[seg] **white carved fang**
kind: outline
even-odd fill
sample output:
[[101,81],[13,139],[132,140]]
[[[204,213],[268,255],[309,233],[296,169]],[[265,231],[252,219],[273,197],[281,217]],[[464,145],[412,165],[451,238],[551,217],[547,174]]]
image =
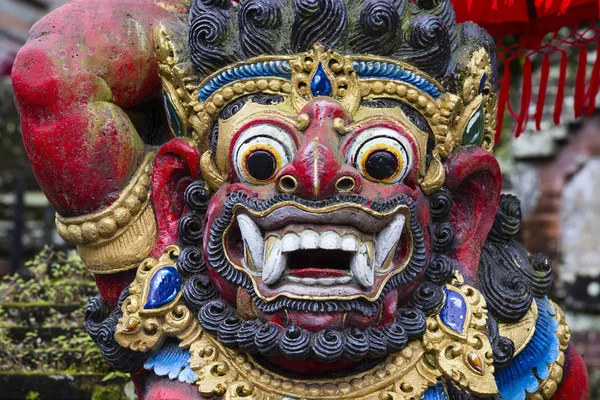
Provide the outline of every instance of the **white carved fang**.
[[358,251],[353,257],[350,263],[350,268],[353,275],[357,282],[362,286],[366,288],[372,287],[374,283],[374,268],[373,259],[370,254],[368,243],[363,243],[358,250]]
[[246,260],[246,265],[254,265],[257,269],[261,269],[263,265],[264,239],[260,230],[256,223],[251,218],[243,214],[239,214],[237,219],[244,243],[252,258],[252,260]]
[[403,230],[406,218],[404,215],[399,213],[393,219],[381,232],[376,235],[375,265],[379,268],[384,268],[385,261],[389,258],[389,253],[394,249],[400,240],[401,235]]
[[272,236],[267,239],[267,245],[265,248],[264,262],[262,274],[262,279],[265,284],[271,285],[279,281],[285,272],[287,261],[287,255],[282,252],[282,240],[276,237]]

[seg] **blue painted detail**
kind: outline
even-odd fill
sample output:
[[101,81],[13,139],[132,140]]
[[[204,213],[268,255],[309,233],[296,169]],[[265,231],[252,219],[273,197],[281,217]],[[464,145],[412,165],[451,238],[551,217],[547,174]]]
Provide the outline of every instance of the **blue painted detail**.
[[424,395],[422,399],[423,400],[449,400],[449,398],[445,390],[440,382],[438,382],[438,384],[434,387],[427,390]]
[[311,82],[310,88],[312,93],[314,97],[323,96],[330,96],[333,91],[332,85],[323,68],[321,63],[319,63],[317,70]]
[[144,309],[149,309],[158,308],[170,302],[174,299],[181,288],[182,283],[182,279],[176,268],[171,266],[167,266],[158,270],[151,279],[147,302],[144,307]]
[[173,129],[173,131],[177,137],[183,137],[185,133],[183,127],[182,123],[177,113],[169,95],[166,91],[163,91],[163,95],[164,105],[166,110],[166,114],[169,126]]
[[380,78],[389,79],[410,84],[428,94],[435,99],[439,98],[441,94],[437,86],[433,84],[423,77],[412,71],[407,70],[397,65],[385,62],[355,61],[353,65],[357,74],[361,78],[365,79],[374,78],[372,79]]
[[453,330],[461,334],[464,332],[466,315],[467,311],[467,306],[465,298],[462,295],[455,291],[444,288],[446,296],[446,302],[440,313],[440,317],[443,323]]
[[547,297],[540,299],[536,299],[539,314],[537,319],[535,332],[531,340],[522,352],[518,354],[510,364],[496,373],[496,381],[500,392],[505,399],[518,400],[525,400],[527,393],[534,393],[539,387],[538,379],[543,380],[548,378],[550,365],[557,361],[560,351],[560,344],[556,334],[558,327],[558,322],[553,318],[555,311],[550,305]]
[[238,66],[223,72],[210,79],[199,91],[199,101],[203,102],[211,96],[215,92],[226,85],[241,80],[246,79],[266,77],[278,77],[286,79],[291,79],[291,68],[288,61],[277,60],[279,61],[266,61]]
[[480,94],[483,92],[487,79],[487,73],[485,72],[482,77],[480,83],[478,91],[478,94]]
[[193,384],[197,379],[197,376],[190,367],[188,362],[191,356],[189,350],[181,348],[174,342],[166,342],[144,365],[144,369],[152,371],[159,376],[168,376],[170,380],[178,380],[181,382]]

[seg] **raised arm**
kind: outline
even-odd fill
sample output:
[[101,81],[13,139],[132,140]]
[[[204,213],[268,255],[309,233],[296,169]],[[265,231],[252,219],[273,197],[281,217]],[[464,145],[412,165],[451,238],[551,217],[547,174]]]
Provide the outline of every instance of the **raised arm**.
[[152,31],[157,22],[170,17],[172,13],[150,1],[138,0],[76,0],[61,7],[38,22],[32,29],[27,43],[18,54],[13,70],[13,81],[16,100],[21,116],[24,142],[38,181],[55,209],[64,217],[86,214],[110,205],[117,197],[143,159],[144,144],[126,111],[152,99],[161,90],[153,48]]

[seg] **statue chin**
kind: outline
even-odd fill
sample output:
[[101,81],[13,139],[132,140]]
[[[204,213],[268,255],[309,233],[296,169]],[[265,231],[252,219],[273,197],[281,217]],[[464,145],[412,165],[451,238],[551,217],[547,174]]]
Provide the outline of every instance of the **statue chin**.
[[565,398],[585,400],[586,376],[581,359],[569,347],[570,332],[560,308],[548,298],[553,275],[549,258],[531,254],[517,241],[521,220],[519,199],[501,194],[502,176],[493,152],[499,89],[493,39],[474,23],[457,24],[450,0],[351,1],[247,0],[234,7],[226,0],[194,0],[188,5],[143,0],[71,1],[37,24],[14,64],[14,87],[23,122],[23,134],[36,176],[57,212],[57,233],[76,246],[88,269],[94,273],[99,291],[86,310],[86,330],[114,369],[131,374],[140,398],[364,399],[484,399]]

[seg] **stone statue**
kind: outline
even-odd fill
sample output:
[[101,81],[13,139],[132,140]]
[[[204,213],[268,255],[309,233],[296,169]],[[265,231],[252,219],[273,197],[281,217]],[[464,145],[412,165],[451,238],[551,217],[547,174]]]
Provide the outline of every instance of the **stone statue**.
[[501,194],[501,174],[491,151],[494,145],[498,86],[493,39],[474,23],[456,24],[452,4],[446,0],[246,0],[235,6],[224,0],[145,0],[74,0],[37,23],[14,65],[13,80],[23,125],[23,137],[38,181],[56,210],[58,234],[74,245],[96,280],[100,294],[87,307],[86,329],[115,369],[131,373],[141,399],[223,398],[228,399],[587,399],[587,374],[581,358],[569,344],[569,329],[560,308],[547,298],[553,272],[548,257],[530,254],[516,239],[521,221],[519,200]]

